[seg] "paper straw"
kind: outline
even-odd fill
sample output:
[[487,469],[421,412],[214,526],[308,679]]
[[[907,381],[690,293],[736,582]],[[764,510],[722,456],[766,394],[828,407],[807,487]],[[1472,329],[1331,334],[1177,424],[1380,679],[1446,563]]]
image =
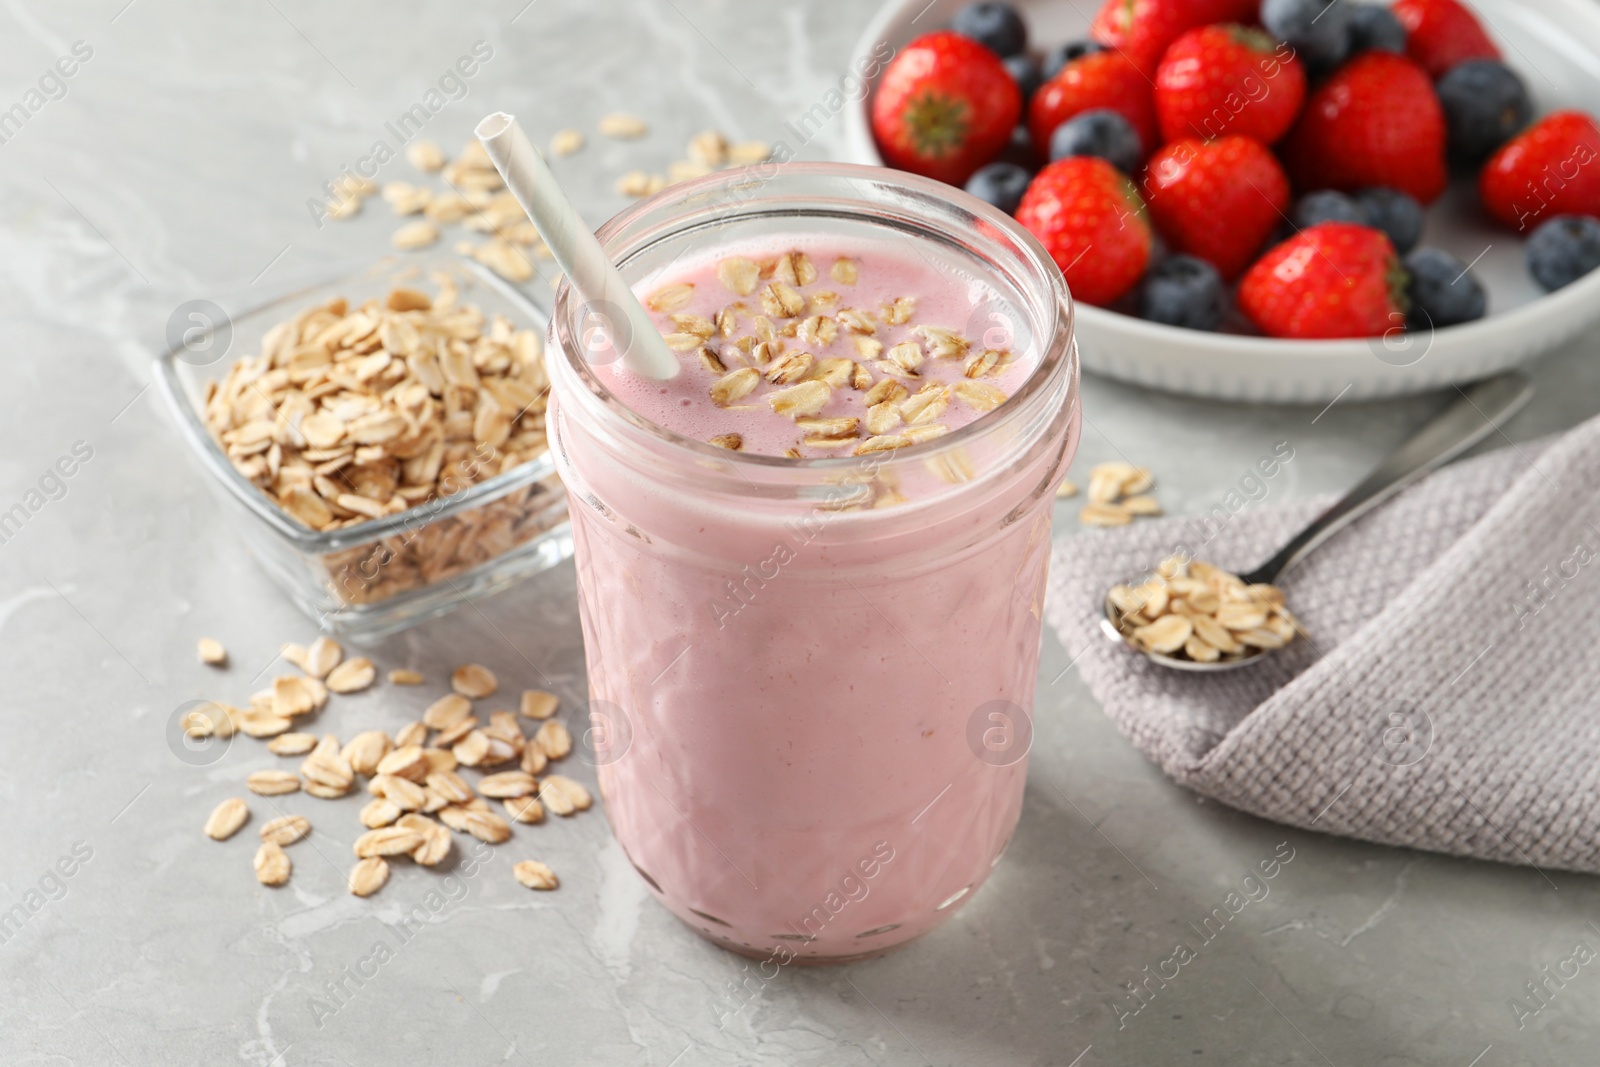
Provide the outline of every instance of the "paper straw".
[[661,381],[677,376],[680,366],[645,310],[564,193],[514,117],[501,111],[484,118],[474,131],[511,192],[525,210],[581,300],[601,324],[614,351],[619,352],[626,368],[639,376]]

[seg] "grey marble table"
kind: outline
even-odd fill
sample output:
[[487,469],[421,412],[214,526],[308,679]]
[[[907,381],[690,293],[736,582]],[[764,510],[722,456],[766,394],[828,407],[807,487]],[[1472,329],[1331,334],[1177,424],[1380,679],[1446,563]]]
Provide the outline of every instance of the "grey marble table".
[[[0,127],[0,350],[9,376],[0,433],[0,511],[20,500],[80,441],[93,453],[0,549],[0,801],[0,1041],[0,1064],[27,1065],[482,1063],[727,1064],[1429,1064],[1455,1067],[1593,1063],[1600,1029],[1600,963],[1563,963],[1600,946],[1600,886],[1590,877],[1486,865],[1342,841],[1249,819],[1175,789],[1116,735],[1073,673],[1071,651],[1046,638],[1029,787],[1018,837],[990,885],[944,929],[897,955],[845,968],[787,969],[770,980],[692,935],[649,899],[596,813],[538,828],[538,850],[563,876],[559,893],[533,895],[513,882],[504,850],[434,909],[415,871],[364,903],[343,891],[350,835],[332,821],[293,853],[300,869],[285,891],[256,886],[244,837],[219,847],[199,833],[206,811],[272,758],[252,743],[203,768],[178,762],[163,739],[171,709],[220,685],[193,656],[197,636],[217,635],[251,674],[309,626],[254,567],[203,487],[149,384],[148,347],[178,303],[251,282],[263,288],[326,260],[379,254],[395,224],[380,201],[354,221],[317,226],[306,206],[324,180],[363,155],[479,41],[493,52],[428,121],[426,134],[454,150],[484,112],[513,109],[541,136],[625,108],[651,120],[651,136],[629,145],[598,140],[559,166],[593,223],[625,206],[611,184],[627,168],[663,169],[700,128],[789,144],[801,158],[827,158],[841,139],[837,121],[801,141],[786,125],[827,94],[873,5],[862,0],[515,0],[485,4],[10,0],[0,12],[0,109],[24,101],[28,119]],[[1347,486],[1441,402],[1439,397],[1315,410],[1200,403],[1088,380],[1080,472],[1119,452],[1155,468],[1171,512],[1204,512],[1279,440],[1296,450],[1267,503]],[[479,659],[519,689],[542,671],[574,690],[583,680],[570,565],[497,599],[376,646],[377,659],[439,676],[455,663]],[[1524,440],[1571,425],[1600,407],[1600,345],[1590,339],[1535,366],[1541,394],[1508,433]],[[1146,979],[1248,873],[1281,849],[1294,860],[1170,982]],[[383,689],[361,705],[401,722],[400,696]],[[80,41],[70,79],[44,77]],[[322,801],[292,796],[283,808],[316,814]]]

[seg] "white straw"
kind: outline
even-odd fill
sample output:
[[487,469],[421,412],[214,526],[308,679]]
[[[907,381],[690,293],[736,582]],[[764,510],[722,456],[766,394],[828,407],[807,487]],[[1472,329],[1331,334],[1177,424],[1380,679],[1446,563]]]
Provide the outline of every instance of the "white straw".
[[680,366],[645,310],[564,193],[514,117],[498,111],[484,118],[474,131],[511,192],[526,211],[578,295],[602,325],[614,350],[619,352],[627,369],[639,376],[662,381],[677,376]]

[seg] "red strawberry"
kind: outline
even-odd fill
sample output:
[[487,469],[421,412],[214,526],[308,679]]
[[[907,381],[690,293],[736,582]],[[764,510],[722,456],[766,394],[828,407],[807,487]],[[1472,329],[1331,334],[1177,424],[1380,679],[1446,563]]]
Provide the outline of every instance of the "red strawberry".
[[1259,0],[1106,0],[1091,26],[1090,35],[1093,39],[1124,55],[1146,76],[1152,75],[1168,46],[1187,30],[1214,23],[1255,21]]
[[1248,136],[1270,145],[1287,133],[1297,117],[1305,97],[1306,80],[1304,68],[1290,47],[1278,44],[1261,31],[1224,23],[1189,31],[1176,40],[1165,53],[1156,74],[1155,99],[1162,136],[1168,141],[1189,137],[1214,138],[1229,134]]
[[1210,261],[1227,280],[1234,279],[1248,266],[1283,218],[1290,199],[1289,183],[1274,155],[1258,141],[1238,135],[1207,142],[1192,138],[1172,142],[1151,159],[1147,172],[1146,192],[1155,226],[1175,249]]
[[1149,261],[1152,237],[1140,197],[1130,181],[1106,161],[1096,157],[1069,157],[1048,165],[1033,179],[1016,212],[1016,219],[1040,240],[1064,274],[1073,298],[1090,304],[1106,306],[1122,296],[1141,278]]
[[1382,231],[1350,223],[1328,222],[1308,228],[1269,251],[1248,272],[1239,286],[1238,306],[1263,332],[1276,337],[1303,339],[1330,339],[1380,336],[1405,322],[1405,272],[1390,240]]
[[1574,111],[1561,111],[1548,116],[1501,148],[1489,161],[1480,175],[1480,196],[1488,213],[1507,226],[1524,232],[1548,218],[1570,214],[1600,217],[1600,129],[1589,115]]
[[1407,31],[1407,54],[1427,70],[1430,76],[1437,78],[1459,63],[1471,59],[1500,59],[1502,55],[1469,7],[1455,0],[1396,0],[1391,9]]
[[1329,188],[1350,192],[1369,186],[1386,186],[1404,191],[1425,205],[1434,201],[1446,187],[1448,176],[1445,156],[1446,128],[1442,109],[1427,74],[1410,60],[1381,50],[1361,54],[1337,71],[1313,93],[1300,120],[1284,144],[1284,156],[1291,176],[1302,191]]
[[872,127],[885,161],[891,166],[959,185],[1004,149],[1021,115],[1021,97],[1016,83],[994,53],[968,37],[942,30],[919,38],[904,47],[886,68],[872,104]]
[[1036,149],[1042,157],[1049,158],[1050,136],[1058,126],[1081,112],[1097,109],[1111,109],[1124,116],[1141,138],[1144,154],[1148,155],[1160,142],[1150,82],[1127,59],[1115,52],[1098,52],[1077,59],[1067,64],[1035,94],[1030,105],[1029,128]]

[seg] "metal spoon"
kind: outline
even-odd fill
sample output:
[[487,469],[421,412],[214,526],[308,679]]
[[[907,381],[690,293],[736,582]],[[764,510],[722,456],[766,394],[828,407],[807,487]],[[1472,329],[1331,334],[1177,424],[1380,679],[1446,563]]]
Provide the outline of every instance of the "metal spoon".
[[[1512,372],[1479,383],[1462,391],[1462,396],[1397,449],[1364,480],[1301,531],[1260,567],[1240,577],[1245,584],[1275,584],[1278,578],[1318,546],[1405,487],[1447,463],[1501,428],[1532,397],[1533,385],[1523,374]],[[1144,650],[1119,631],[1117,623],[1121,613],[1107,596],[1101,627],[1114,642],[1122,643],[1165,667],[1195,672],[1227,671],[1265,659],[1265,650],[1236,659],[1206,663]],[[1136,587],[1146,579],[1139,579],[1126,584]]]

